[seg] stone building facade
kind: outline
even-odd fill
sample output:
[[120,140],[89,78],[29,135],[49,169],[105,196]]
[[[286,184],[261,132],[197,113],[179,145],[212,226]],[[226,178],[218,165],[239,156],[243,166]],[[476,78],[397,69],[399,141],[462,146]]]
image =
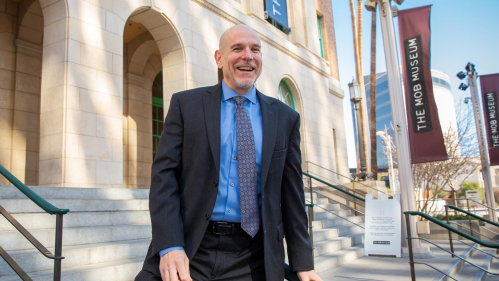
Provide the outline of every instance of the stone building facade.
[[[290,34],[285,33],[265,18],[264,0],[0,0],[0,164],[28,185],[89,187],[150,188],[150,168],[171,95],[176,92],[197,87],[213,85],[219,81],[219,74],[213,56],[222,32],[235,24],[246,24],[255,29],[262,39],[263,71],[255,86],[265,94],[281,99],[301,114],[302,154],[304,169],[308,160],[344,175],[348,174],[342,102],[343,93],[339,86],[331,3],[327,0],[287,0],[287,6]],[[8,183],[1,177],[0,184]]]

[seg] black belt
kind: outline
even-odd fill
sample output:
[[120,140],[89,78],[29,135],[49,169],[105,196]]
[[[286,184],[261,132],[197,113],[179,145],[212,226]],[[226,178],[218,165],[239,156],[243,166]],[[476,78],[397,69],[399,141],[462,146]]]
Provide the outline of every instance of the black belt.
[[230,235],[244,233],[244,231],[241,227],[241,223],[222,222],[218,222],[210,221],[208,227],[208,231],[218,235]]

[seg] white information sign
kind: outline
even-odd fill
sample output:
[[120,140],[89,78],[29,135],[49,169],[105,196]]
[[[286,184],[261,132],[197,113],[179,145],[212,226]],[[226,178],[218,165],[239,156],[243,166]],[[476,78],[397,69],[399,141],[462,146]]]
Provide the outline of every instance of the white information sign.
[[466,199],[472,199],[467,201],[469,201],[469,205],[470,207],[474,207],[480,205],[476,202],[480,202],[479,194],[478,190],[467,190],[466,193]]
[[378,199],[374,199],[371,194],[367,194],[365,204],[365,241],[364,245],[365,249],[365,256],[374,255],[394,256],[401,257],[401,217],[400,194],[394,194],[392,199],[388,199],[386,195],[380,195]]

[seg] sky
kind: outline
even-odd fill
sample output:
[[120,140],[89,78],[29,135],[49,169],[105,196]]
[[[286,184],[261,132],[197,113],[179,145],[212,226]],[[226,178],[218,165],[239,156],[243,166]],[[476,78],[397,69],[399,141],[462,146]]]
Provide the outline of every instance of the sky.
[[[463,71],[468,62],[475,64],[478,74],[486,74],[499,73],[499,33],[497,29],[499,25],[499,0],[405,0],[401,5],[397,5],[399,10],[408,9],[432,4],[430,24],[431,28],[431,68],[445,73],[450,77],[453,95],[456,106],[463,101],[464,97],[470,96],[469,89],[465,92],[458,89],[459,84],[466,81],[459,80],[456,75],[459,71]],[[348,0],[332,0],[332,7],[341,87],[345,95],[343,103],[348,155],[348,165],[352,168],[356,167],[356,153],[354,140],[350,97],[347,85],[355,75],[355,66],[350,8]],[[371,13],[363,8],[362,48],[363,64],[363,75],[370,75]],[[386,72],[383,44],[378,10],[376,42],[376,73]],[[394,17],[394,24],[397,41],[397,47],[399,50],[398,20]],[[392,0],[392,6],[396,4]]]

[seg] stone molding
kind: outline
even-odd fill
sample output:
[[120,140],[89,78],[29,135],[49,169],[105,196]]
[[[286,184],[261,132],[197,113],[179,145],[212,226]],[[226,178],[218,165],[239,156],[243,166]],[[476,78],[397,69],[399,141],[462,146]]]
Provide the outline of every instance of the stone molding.
[[330,75],[328,83],[329,87],[329,93],[333,95],[339,97],[337,98],[343,99],[344,97],[344,91],[341,89],[340,82],[336,79],[331,76]]
[[42,59],[43,49],[44,48],[40,45],[35,44],[19,39],[15,39],[14,42],[15,47],[17,48],[17,52],[20,54],[26,55],[37,59]]
[[[263,34],[255,30],[259,35],[261,40],[269,44],[275,48],[283,52],[289,56],[313,70],[326,77],[330,77],[330,74],[316,66],[312,64],[308,61],[295,53],[279,44],[275,41],[271,39]],[[235,24],[245,24],[245,23],[227,13],[215,5],[211,3],[206,0],[192,0],[210,11],[231,22]],[[316,55],[310,52],[309,53],[316,57]]]
[[127,73],[125,76],[129,84],[140,86],[143,86],[145,82],[145,78],[142,76],[137,75],[132,73]]

